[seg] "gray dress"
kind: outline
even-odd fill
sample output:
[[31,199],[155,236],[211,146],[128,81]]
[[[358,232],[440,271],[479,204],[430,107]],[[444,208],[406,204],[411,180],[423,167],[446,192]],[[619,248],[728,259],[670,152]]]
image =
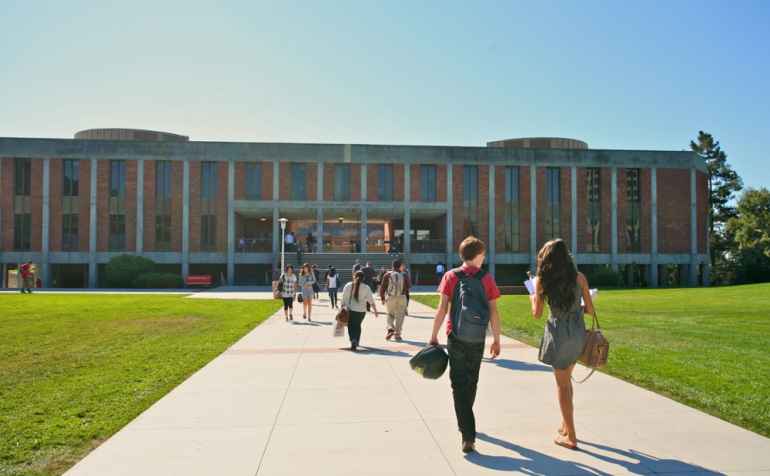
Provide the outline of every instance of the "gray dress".
[[312,285],[316,282],[314,274],[312,272],[308,275],[300,275],[298,283],[303,298],[314,298],[314,291]]
[[541,343],[538,359],[542,362],[552,366],[558,370],[567,370],[569,366],[577,362],[584,349],[586,330],[581,301],[582,293],[582,286],[576,282],[576,290],[575,299],[569,311],[565,313],[560,312],[549,305],[549,316]]

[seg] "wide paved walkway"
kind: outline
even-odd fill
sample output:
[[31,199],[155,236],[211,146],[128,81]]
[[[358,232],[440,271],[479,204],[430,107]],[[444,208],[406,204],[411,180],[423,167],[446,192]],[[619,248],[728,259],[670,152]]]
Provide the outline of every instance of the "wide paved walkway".
[[409,369],[408,360],[429,338],[433,310],[413,302],[410,306],[402,343],[385,341],[385,317],[366,316],[360,351],[347,351],[348,339],[331,337],[333,313],[323,298],[311,324],[302,320],[300,307],[296,309],[294,325],[284,322],[282,311],[262,324],[134,420],[69,471],[68,476],[169,475],[420,475],[477,475],[507,473],[533,475],[766,475],[770,475],[770,440],[604,374],[595,374],[587,383],[575,386],[576,416],[581,451],[575,453],[552,444],[560,418],[552,372],[536,361],[536,349],[504,337],[501,358],[483,362],[476,409],[478,431],[477,452],[467,455],[461,452],[448,377],[435,381],[424,380]]

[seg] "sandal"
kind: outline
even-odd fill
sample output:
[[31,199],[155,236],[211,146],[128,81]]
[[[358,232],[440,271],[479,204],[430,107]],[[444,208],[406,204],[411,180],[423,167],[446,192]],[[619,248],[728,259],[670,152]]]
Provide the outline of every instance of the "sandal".
[[293,322],[293,315],[290,315],[289,318],[289,320]]
[[560,437],[553,441],[556,445],[564,447],[573,451],[578,451],[578,446],[576,443],[574,446],[569,444],[564,441],[563,437]]

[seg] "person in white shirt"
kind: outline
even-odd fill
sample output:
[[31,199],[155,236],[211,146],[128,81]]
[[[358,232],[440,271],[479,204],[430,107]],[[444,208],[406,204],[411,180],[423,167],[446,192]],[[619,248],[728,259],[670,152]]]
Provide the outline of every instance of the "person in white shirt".
[[283,282],[281,294],[284,304],[284,310],[286,322],[293,322],[293,303],[295,295],[295,289],[297,281],[297,277],[293,273],[293,265],[287,265],[285,272],[279,279]]
[[293,245],[294,241],[293,234],[290,233],[285,235],[285,251],[288,252],[293,252]]
[[370,287],[363,284],[365,277],[363,271],[359,270],[354,273],[354,282],[350,282],[346,284],[343,290],[342,301],[343,306],[348,308],[350,312],[348,323],[348,332],[351,344],[351,349],[355,350],[360,343],[361,331],[361,325],[366,315],[367,307],[367,303],[371,306],[376,317],[378,317],[375,301]]
[[337,308],[337,290],[339,281],[339,277],[334,267],[330,267],[328,272],[325,284],[325,290],[328,290],[332,308]]

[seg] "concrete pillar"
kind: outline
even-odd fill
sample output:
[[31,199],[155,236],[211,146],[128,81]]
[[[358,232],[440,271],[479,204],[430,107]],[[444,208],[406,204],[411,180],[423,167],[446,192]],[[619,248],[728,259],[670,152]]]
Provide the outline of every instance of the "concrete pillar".
[[404,166],[404,203],[409,204],[411,200],[410,191],[410,174],[411,168],[409,163],[405,163]]
[[[322,254],[323,250],[323,210],[319,207],[317,214],[317,222],[318,224],[317,229],[317,252]],[[275,222],[277,224],[277,218]]]
[[[361,231],[360,229],[361,237],[361,253],[367,253],[367,239],[366,241],[367,233],[367,209],[364,207],[362,207],[361,214]],[[407,252],[409,245],[408,240],[407,230],[405,229],[405,235],[407,236],[406,241],[404,244],[404,248]],[[405,220],[405,227],[407,226]],[[408,214],[408,208],[407,211]]]
[[2,283],[1,287],[3,288],[7,288],[8,287],[7,276],[7,265],[4,263],[2,263]]
[[[651,243],[651,267],[653,271],[651,274],[650,286],[655,287],[659,286],[660,273],[657,267],[658,265],[658,249],[657,226],[657,189],[656,168],[651,168]],[[663,280],[663,285],[665,285],[665,280]]]
[[[361,164],[361,178],[360,176],[361,184],[360,183],[361,192],[361,252],[367,252],[367,235],[368,231],[367,220],[367,203],[366,199],[367,193],[366,181],[367,169],[366,164]],[[319,168],[319,176],[322,174]],[[405,244],[405,250],[408,245]],[[406,200],[407,204],[408,200]]]
[[189,192],[190,174],[189,161],[184,159],[183,168],[183,221],[182,228],[183,232],[182,239],[182,253],[181,257],[182,267],[182,274],[185,279],[189,274]]
[[689,277],[689,286],[698,286],[697,235],[697,205],[696,182],[696,171],[693,167],[691,170],[691,182],[690,186],[691,190],[691,203],[690,226],[690,254]]
[[50,256],[49,252],[50,248],[50,210],[49,206],[50,196],[50,157],[44,157],[43,185],[42,196],[43,200],[42,221],[42,262],[39,269],[36,263],[36,277],[40,278],[42,287],[50,288]]
[[577,210],[578,209],[577,202],[577,167],[573,166],[571,169],[571,250],[575,264],[578,265],[578,233]]
[[[496,192],[495,185],[495,165],[489,165],[489,217],[488,230],[489,239],[487,256],[489,257],[488,262],[488,270],[490,274],[494,275],[495,271],[496,257],[495,222],[495,196]],[[501,171],[505,172],[504,167]]]
[[[363,163],[361,166],[361,201],[366,203],[367,199],[367,164]],[[319,175],[321,175],[321,171],[319,169]],[[361,204],[364,206],[366,204]]]
[[710,284],[710,266],[707,262],[702,265],[702,283],[701,281],[702,286],[709,286]]
[[404,213],[404,228],[404,239],[402,245],[405,253],[409,253],[411,244],[411,211],[407,204]]
[[659,287],[664,287],[668,285],[668,265],[662,264],[657,265],[657,271],[659,282]]
[[[279,253],[283,242],[283,238],[281,235],[280,224],[278,220],[281,218],[279,214],[279,209],[278,205],[274,205],[273,210],[273,254],[276,255]],[[319,251],[321,247],[320,239],[319,242]]]
[[631,288],[634,284],[634,265],[632,264],[626,264],[626,285]]
[[[6,287],[6,271],[5,264],[2,265],[3,272],[2,283],[2,287]],[[1,214],[2,210],[0,206],[0,236],[2,236],[2,218]],[[2,241],[0,238],[0,263],[4,262],[3,261],[2,256]],[[0,167],[0,179],[1,177],[1,171],[2,167]],[[1,184],[1,179],[0,182]]]
[[530,270],[533,275],[536,275],[537,265],[537,255],[538,251],[537,246],[537,206],[536,201],[537,193],[536,166],[532,165],[531,168],[530,178],[531,176],[530,193],[531,198],[530,223]]
[[144,169],[144,160],[139,158],[138,162],[137,173],[137,195],[136,228],[136,255],[142,255],[143,251],[143,239],[144,235],[143,226],[143,191]]
[[614,270],[618,272],[618,260],[617,253],[618,245],[617,240],[618,228],[617,205],[617,168],[612,166],[611,171],[611,265]]
[[[278,202],[279,198],[279,186],[280,182],[279,178],[280,170],[279,162],[274,160],[273,165],[273,200]],[[290,176],[289,178],[289,184],[290,182]],[[276,220],[279,218],[281,217],[277,217]]]
[[446,256],[447,270],[452,268],[455,261],[454,258],[453,240],[453,166],[450,162],[447,166],[447,209],[446,232]]
[[90,217],[89,256],[89,288],[98,288],[98,270],[96,257],[97,251],[97,176],[98,172],[97,167],[97,159],[91,159],[91,170]]
[[228,239],[227,248],[227,284],[231,286],[234,285],[234,266],[235,238],[234,185],[235,163],[232,159],[228,163],[228,222],[227,235]]

